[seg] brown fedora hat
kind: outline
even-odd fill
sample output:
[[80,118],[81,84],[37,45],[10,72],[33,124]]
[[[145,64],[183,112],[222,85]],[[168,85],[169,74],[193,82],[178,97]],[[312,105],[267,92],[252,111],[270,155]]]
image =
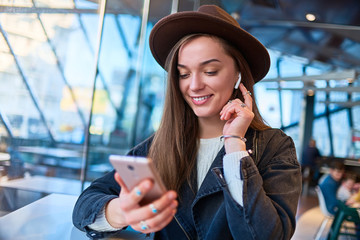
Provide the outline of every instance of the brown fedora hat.
[[241,28],[238,22],[225,11],[216,5],[203,5],[196,11],[187,11],[175,13],[167,16],[159,20],[152,29],[149,40],[150,48],[153,55],[157,62],[164,68],[166,59],[172,48],[181,38],[189,34],[200,33],[215,35],[226,40],[235,46],[242,53],[250,68],[255,82],[257,82],[264,78],[268,71],[270,66],[270,58],[267,50],[258,40],[246,31]]

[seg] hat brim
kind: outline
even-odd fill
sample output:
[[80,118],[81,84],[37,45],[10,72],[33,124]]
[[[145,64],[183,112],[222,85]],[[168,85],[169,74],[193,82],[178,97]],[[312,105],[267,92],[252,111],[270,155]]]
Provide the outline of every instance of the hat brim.
[[242,54],[248,63],[255,82],[257,82],[264,78],[268,71],[270,66],[270,58],[267,50],[258,40],[246,31],[241,28],[228,23],[219,18],[200,12],[179,12],[163,18],[153,28],[150,35],[149,42],[151,51],[156,61],[164,68],[166,59],[172,48],[182,37],[190,34],[201,33],[214,35],[226,40],[235,46]]

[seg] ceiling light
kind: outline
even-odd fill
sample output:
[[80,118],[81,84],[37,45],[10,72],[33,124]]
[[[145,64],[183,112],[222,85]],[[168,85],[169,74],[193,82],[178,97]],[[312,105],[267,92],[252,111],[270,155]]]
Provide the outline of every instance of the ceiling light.
[[234,13],[231,13],[231,15],[235,20],[239,21],[240,19],[240,14],[236,12],[232,12]]
[[311,22],[316,20],[316,16],[315,15],[311,13],[307,13],[306,15],[306,19],[309,21],[311,21]]

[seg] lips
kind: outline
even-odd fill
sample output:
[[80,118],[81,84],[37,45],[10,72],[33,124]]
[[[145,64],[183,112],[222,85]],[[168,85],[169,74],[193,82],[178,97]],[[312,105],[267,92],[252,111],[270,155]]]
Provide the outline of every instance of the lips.
[[193,103],[197,105],[203,104],[208,101],[208,99],[213,95],[205,95],[207,96],[192,97],[191,98]]

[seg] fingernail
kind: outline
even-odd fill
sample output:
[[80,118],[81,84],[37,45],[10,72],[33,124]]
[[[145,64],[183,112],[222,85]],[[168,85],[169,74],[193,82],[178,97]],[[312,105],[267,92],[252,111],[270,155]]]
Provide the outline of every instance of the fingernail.
[[178,205],[176,201],[173,201],[171,205],[171,208],[175,208],[173,209],[177,208]]
[[168,198],[171,200],[175,199],[176,198],[176,194],[175,194],[171,192],[168,194]]
[[137,196],[141,196],[142,192],[141,191],[137,186],[135,189],[135,192]]
[[150,181],[146,181],[143,186],[145,189],[150,189],[151,187],[151,182]]

